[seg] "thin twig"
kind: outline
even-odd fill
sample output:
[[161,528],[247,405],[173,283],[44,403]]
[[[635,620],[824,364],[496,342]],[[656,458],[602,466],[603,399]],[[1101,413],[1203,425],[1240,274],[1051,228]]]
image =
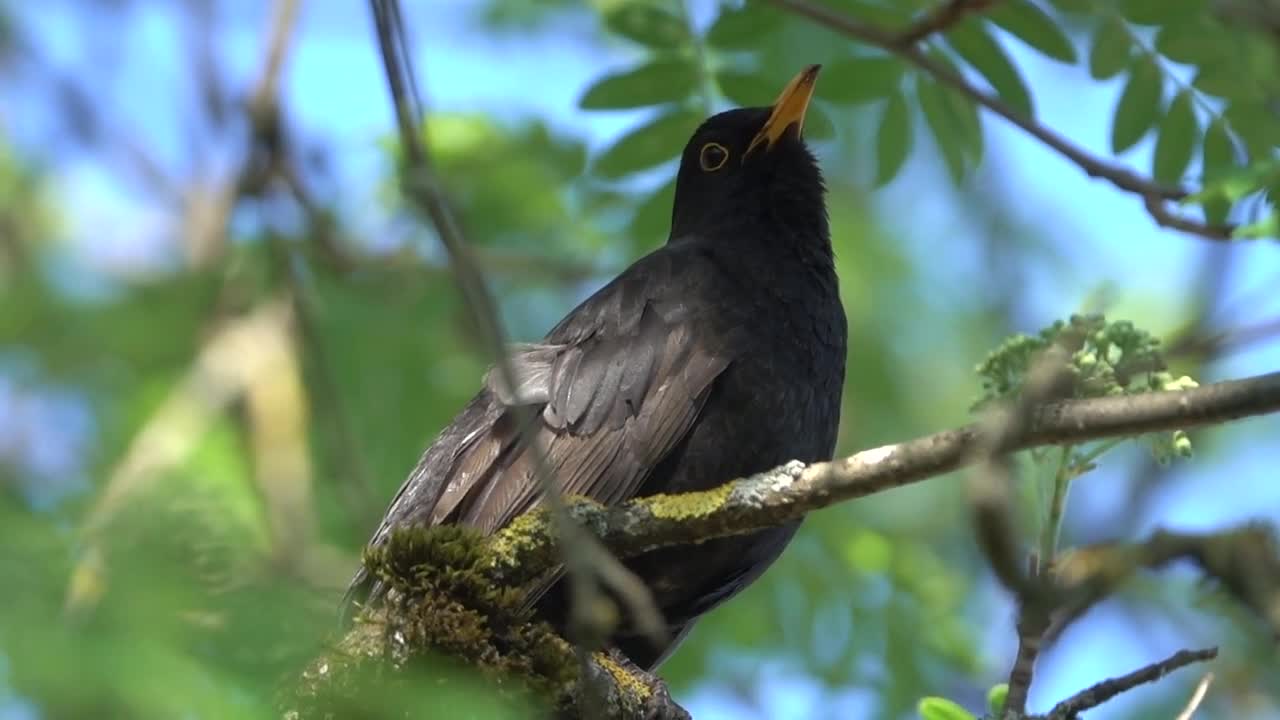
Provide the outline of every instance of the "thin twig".
[[1067,372],[1068,355],[1064,348],[1055,344],[1046,350],[1033,364],[1022,392],[1012,404],[989,414],[981,424],[981,437],[974,450],[976,469],[970,476],[968,485],[976,532],[980,546],[1001,582],[1020,597],[1024,603],[1034,602],[1037,594],[1036,578],[1027,577],[1021,557],[1021,545],[1015,532],[1009,497],[1013,482],[1008,455],[1020,445],[1023,437],[1030,428],[1030,420],[1035,409],[1053,397],[1066,394],[1071,377]]
[[1048,628],[1052,608],[1046,593],[1050,586],[1050,576],[1042,571],[1053,559],[1044,556],[1031,574],[1024,570],[1022,544],[1015,529],[1010,497],[1013,484],[1009,453],[1016,448],[1030,426],[1029,422],[1036,407],[1053,397],[1071,393],[1071,376],[1067,370],[1069,354],[1064,344],[1054,343],[1034,361],[1021,394],[1011,406],[989,416],[983,424],[983,439],[979,444],[978,465],[969,482],[976,534],[982,549],[996,575],[1006,587],[1017,595],[1020,609],[1016,626],[1019,643],[1017,655],[1010,671],[1004,710],[1004,717],[1020,717],[1024,712],[1043,633]]
[[269,34],[263,67],[251,97],[251,105],[256,106],[267,104],[278,106],[279,85],[300,7],[300,0],[281,0],[276,3]]
[[1182,650],[1163,660],[1122,676],[1105,680],[1086,689],[1057,704],[1046,717],[1050,720],[1073,720],[1082,712],[1096,707],[1133,688],[1159,680],[1173,671],[1194,663],[1208,661],[1214,659],[1218,653],[1217,647],[1198,650]]
[[1182,187],[1169,187],[1117,165],[1113,165],[1091,155],[1051,129],[1014,110],[994,95],[983,91],[967,81],[962,75],[929,56],[916,45],[902,45],[893,33],[831,9],[803,0],[770,0],[778,7],[809,19],[827,28],[895,54],[924,71],[970,100],[1004,118],[1075,164],[1090,176],[1106,179],[1118,188],[1141,197],[1150,215],[1159,225],[1215,240],[1229,240],[1235,228],[1231,225],[1207,224],[1174,215],[1164,203],[1187,198],[1192,192]]
[[1208,672],[1201,679],[1187,704],[1179,714],[1175,720],[1192,720],[1193,716],[1205,697],[1214,677],[1213,672]]
[[[520,385],[507,353],[506,339],[495,304],[438,182],[418,126],[426,118],[417,91],[406,28],[398,0],[370,0],[387,81],[394,105],[405,163],[402,177],[405,193],[431,220],[449,256],[454,275],[488,352],[494,357],[499,377],[508,388]],[[665,634],[665,624],[647,588],[640,582],[619,582],[618,578],[631,577],[631,573],[570,518],[545,457],[545,451],[533,431],[536,420],[527,407],[512,408],[534,460],[534,471],[542,490],[542,499],[552,513],[562,544],[562,558],[570,581],[572,619],[585,621],[595,598],[603,596],[597,583],[604,580],[619,596],[638,625],[658,643]]]
[[1210,357],[1227,350],[1236,350],[1258,343],[1272,340],[1280,336],[1280,318],[1271,318],[1254,324],[1239,326],[1210,335],[1189,333],[1170,344],[1164,355],[1172,357],[1177,356]]
[[900,46],[909,46],[917,44],[932,35],[944,32],[960,22],[969,14],[981,12],[996,4],[1000,0],[949,0],[926,14],[897,36],[896,41]]

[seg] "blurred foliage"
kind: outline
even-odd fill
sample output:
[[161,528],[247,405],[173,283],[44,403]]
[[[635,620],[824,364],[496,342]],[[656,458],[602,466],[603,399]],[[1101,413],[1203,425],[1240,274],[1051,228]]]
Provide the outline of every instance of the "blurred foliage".
[[[266,10],[223,12],[208,4],[91,0],[62,7],[91,68],[76,78],[56,52],[42,54],[41,22],[17,3],[0,4],[0,71],[25,83],[29,123],[0,123],[0,542],[5,601],[0,608],[0,709],[30,707],[40,717],[271,717],[273,695],[334,633],[337,600],[373,524],[426,443],[475,392],[486,363],[429,229],[406,212],[391,174],[396,149],[388,136],[361,138],[378,149],[377,177],[333,178],[325,138],[304,123],[281,122],[294,175],[255,184],[226,163],[259,157],[236,113],[257,65],[193,44],[190,57],[147,45],[151,62],[190,80],[191,96],[149,104],[144,120],[111,121],[114,55],[97,40],[131,36],[141,25],[182,38],[241,38]],[[826,65],[806,130],[828,174],[832,228],[852,343],[839,452],[849,452],[962,423],[978,385],[968,368],[1013,328],[1021,278],[1058,274],[1065,259],[1009,216],[1021,200],[972,186],[988,156],[992,114],[894,56],[860,45],[762,2],[706,4],[632,0],[530,3],[489,0],[467,6],[469,34],[578,42],[609,57],[578,95],[587,118],[625,112],[629,125],[601,142],[546,119],[483,111],[432,113],[424,129],[443,180],[516,338],[535,338],[594,287],[666,238],[676,158],[693,126],[718,108],[769,102],[800,65]],[[940,480],[815,513],[778,565],[739,598],[708,616],[662,671],[680,697],[713,687],[763,714],[774,668],[836,694],[862,692],[868,718],[912,717],[925,697],[949,696],[974,709],[1005,673],[1008,627],[970,538],[961,484]],[[1277,237],[1279,43],[1210,1],[1008,0],[927,40],[927,52],[1030,118],[1049,86],[1016,61],[1026,50],[1120,86],[1109,142],[1117,154],[1154,141],[1150,175],[1197,190],[1183,210],[1244,223],[1243,236]],[[944,206],[950,218],[999,224],[977,269],[987,274],[960,295],[921,291],[938,277],[883,220],[873,188],[907,185],[914,204]],[[476,678],[369,692],[352,714],[387,717],[412,706],[424,717],[525,717],[527,709],[497,700]],[[161,245],[133,264],[100,261],[120,231],[67,191],[67,167],[106,167],[112,189],[144,208],[141,235],[162,215]],[[1270,645],[1241,628],[1246,621],[1206,601],[1216,634],[1245,649],[1221,674],[1241,677],[1223,702],[1260,703],[1255,688],[1280,688]],[[1113,385],[1116,357],[1153,353],[1153,337],[1111,322],[1077,360],[1082,373]],[[831,7],[882,27],[900,30],[935,1],[832,0]],[[1194,593],[1155,582],[1133,601],[1165,612]],[[982,372],[998,396],[1017,384],[1009,362]],[[97,139],[50,137],[76,124],[99,128]],[[206,227],[220,227],[211,253],[191,250]],[[431,25],[415,6],[409,18],[430,46]],[[466,679],[467,673],[441,660],[428,673]],[[301,53],[325,39],[307,28],[296,38]],[[351,36],[366,45],[366,18],[353,12]],[[1168,717],[1169,700],[1132,717]],[[175,158],[164,137],[191,134]]]

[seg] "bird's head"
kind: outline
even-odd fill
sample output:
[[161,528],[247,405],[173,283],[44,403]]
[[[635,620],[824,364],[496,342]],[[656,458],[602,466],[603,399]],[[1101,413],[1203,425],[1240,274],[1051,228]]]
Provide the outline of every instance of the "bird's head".
[[823,180],[816,161],[801,137],[805,112],[812,97],[820,65],[811,65],[791,80],[772,106],[730,110],[710,117],[697,129],[683,151],[676,186],[671,236],[672,240],[704,234],[715,229],[735,229],[749,225],[783,226],[789,231],[827,240],[827,226]]

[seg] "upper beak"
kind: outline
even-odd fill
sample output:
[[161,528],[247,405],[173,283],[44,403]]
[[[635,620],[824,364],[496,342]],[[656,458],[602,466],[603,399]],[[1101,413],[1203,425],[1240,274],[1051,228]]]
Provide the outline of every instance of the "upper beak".
[[821,65],[814,64],[807,67],[797,75],[787,84],[774,104],[771,112],[763,127],[749,145],[746,154],[750,154],[757,146],[764,145],[766,151],[786,133],[793,124],[797,126],[797,134],[802,130],[805,113],[813,93]]

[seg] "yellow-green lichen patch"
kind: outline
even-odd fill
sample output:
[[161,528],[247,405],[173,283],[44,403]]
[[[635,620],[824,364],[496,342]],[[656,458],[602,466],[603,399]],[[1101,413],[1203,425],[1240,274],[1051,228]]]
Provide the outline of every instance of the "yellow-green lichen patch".
[[649,699],[653,692],[650,686],[639,677],[617,662],[607,653],[597,652],[592,654],[595,662],[612,676],[617,687],[624,697],[643,702]]
[[660,494],[638,499],[636,503],[647,509],[655,518],[678,521],[707,516],[723,507],[730,497],[734,484],[730,483],[709,490],[682,494]]
[[489,539],[487,550],[491,565],[501,568],[513,568],[519,565],[530,565],[537,564],[542,567],[549,567],[547,556],[554,552],[553,543],[549,541],[554,537],[550,514],[546,511],[539,509],[519,515],[504,528]]

